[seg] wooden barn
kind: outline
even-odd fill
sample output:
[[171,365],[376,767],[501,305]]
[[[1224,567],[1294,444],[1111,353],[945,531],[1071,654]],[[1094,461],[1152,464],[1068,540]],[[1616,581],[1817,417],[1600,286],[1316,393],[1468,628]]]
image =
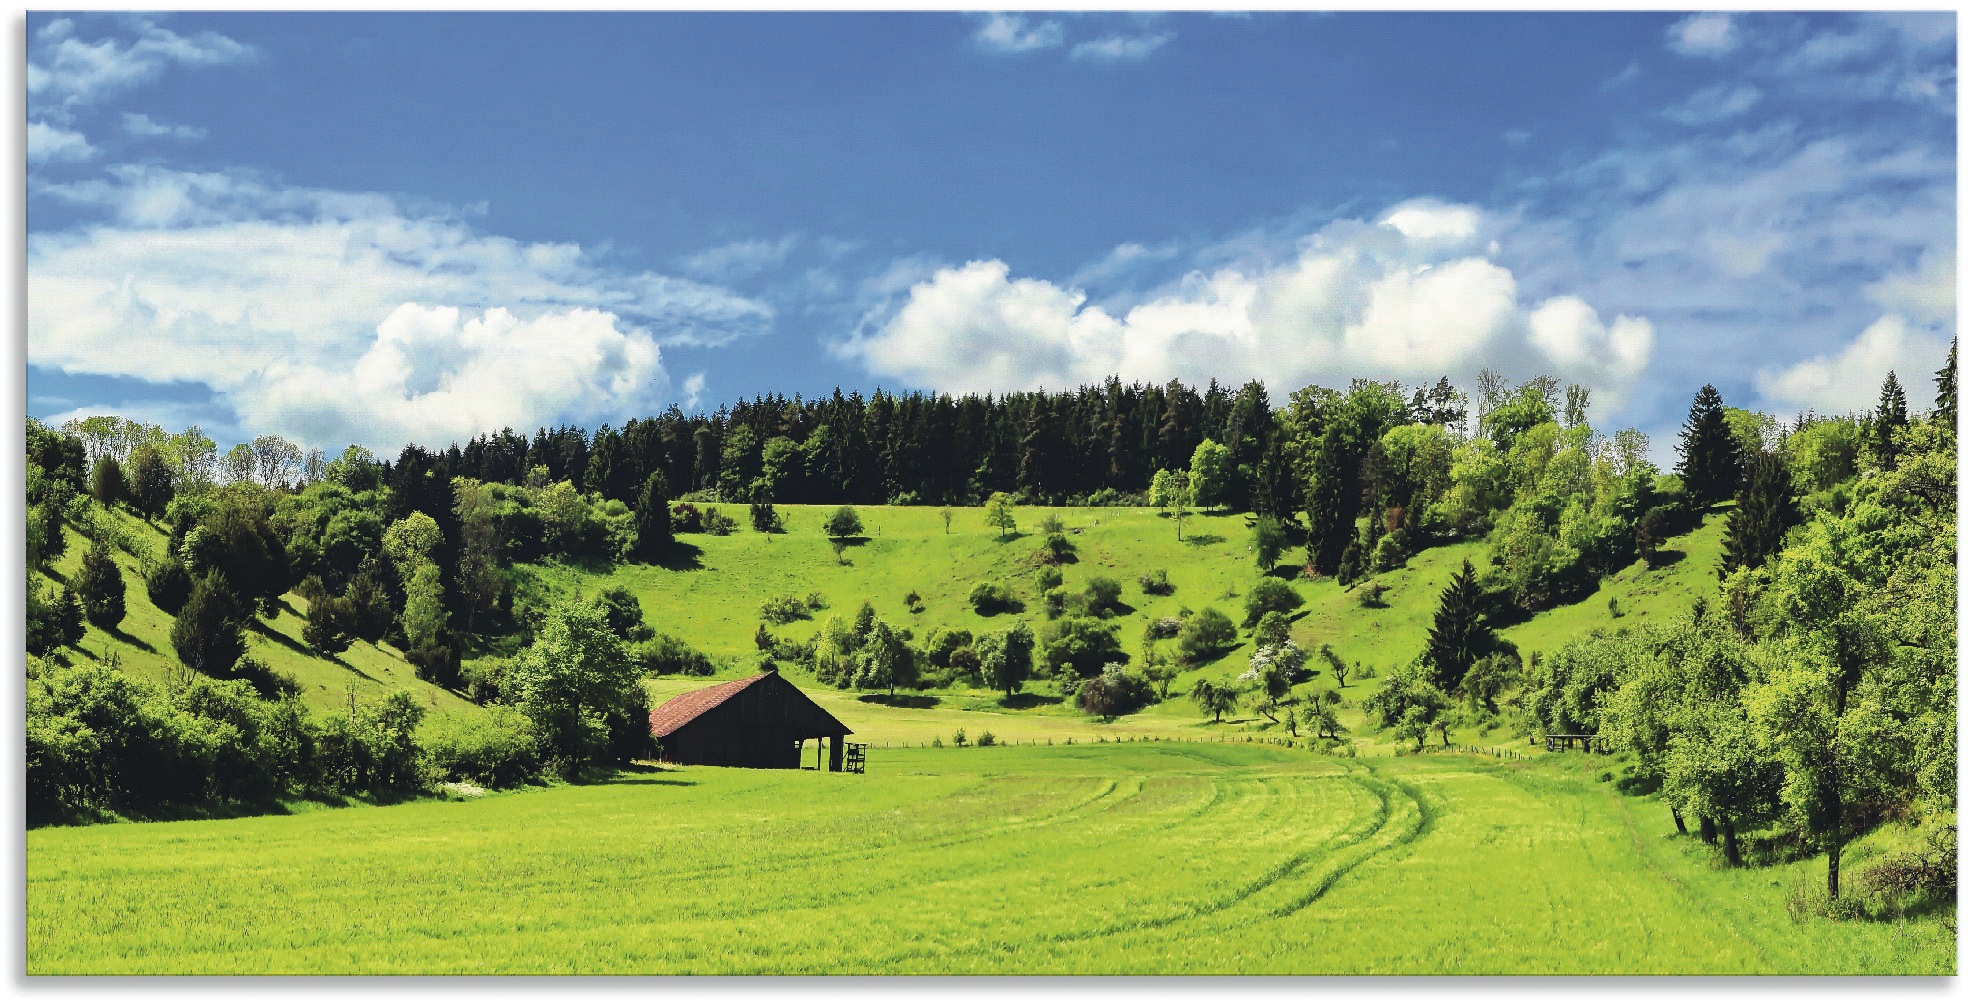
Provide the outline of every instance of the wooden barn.
[[829,739],[828,770],[842,771],[846,736],[853,732],[773,670],[680,695],[650,712],[650,734],[660,742],[660,758],[673,763],[762,768],[800,768],[800,748],[805,739]]

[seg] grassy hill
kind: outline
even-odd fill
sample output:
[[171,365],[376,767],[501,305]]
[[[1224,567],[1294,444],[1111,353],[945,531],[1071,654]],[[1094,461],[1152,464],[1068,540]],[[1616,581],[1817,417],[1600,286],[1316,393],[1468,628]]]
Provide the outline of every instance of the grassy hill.
[[[1266,746],[1133,742],[1127,745],[890,751],[868,775],[710,768],[651,770],[605,782],[441,802],[211,821],[36,829],[26,833],[26,971],[30,974],[530,973],[1581,974],[1952,974],[1957,966],[1950,911],[1894,921],[1792,921],[1784,904],[1796,888],[1822,878],[1821,860],[1718,872],[1692,838],[1669,839],[1666,811],[1591,780],[1586,759],[1504,762],[1460,753],[1344,760]],[[1867,839],[1849,849],[1855,871],[1878,848]]]
[[[947,528],[937,507],[858,507],[867,534],[838,558],[819,526],[834,508],[783,506],[786,534],[681,535],[683,557],[674,568],[629,564],[598,573],[558,564],[523,567],[535,585],[564,595],[622,585],[636,595],[651,626],[684,639],[712,656],[725,678],[751,672],[760,603],[768,597],[822,594],[828,607],[811,619],[772,627],[773,634],[799,641],[813,635],[829,613],[850,617],[865,599],[884,620],[912,627],[919,641],[937,626],[964,627],[975,633],[1002,630],[1021,618],[1038,628],[1045,620],[1036,583],[1039,522],[1049,513],[1062,518],[1076,552],[1060,569],[1068,592],[1081,590],[1094,575],[1121,582],[1125,611],[1115,622],[1123,647],[1137,659],[1145,621],[1211,605],[1241,622],[1244,592],[1259,579],[1243,515],[1205,514],[1186,518],[1178,541],[1173,522],[1158,511],[1135,508],[1018,508],[1019,532],[1004,535],[985,524],[981,508],[953,508]],[[963,686],[887,699],[829,689],[794,671],[788,674],[864,738],[880,743],[948,742],[960,726],[972,740],[987,730],[1002,740],[1046,741],[1261,734],[1282,737],[1282,728],[1247,710],[1217,726],[1182,696],[1201,678],[1221,681],[1244,671],[1251,649],[1247,639],[1215,662],[1185,673],[1171,685],[1171,699],[1136,715],[1105,722],[1078,713],[1042,681],[1008,706],[997,692]],[[1483,565],[1485,544],[1469,542],[1424,551],[1377,580],[1389,587],[1382,608],[1362,608],[1358,592],[1330,580],[1290,581],[1307,602],[1294,619],[1293,636],[1309,652],[1323,643],[1383,675],[1420,651],[1442,590],[1465,556]],[[1656,570],[1637,563],[1608,578],[1596,593],[1577,604],[1553,609],[1502,632],[1526,651],[1552,649],[1573,634],[1673,614],[1714,586],[1723,514],[1666,546],[1674,553]],[[290,592],[280,616],[249,631],[249,652],[297,681],[311,707],[328,709],[405,687],[438,714],[470,713],[477,708],[457,694],[423,683],[393,647],[358,642],[333,661],[314,655],[299,640],[305,601]],[[80,655],[99,658],[113,651],[126,670],[155,680],[177,671],[169,642],[170,618],[149,602],[133,555],[119,552],[130,610],[117,635],[89,627]],[[1378,687],[1376,679],[1349,679],[1342,717],[1365,752],[1385,752],[1392,745],[1362,722],[1356,700]],[[1025,603],[1022,611],[982,617],[966,600],[978,581],[1003,582]],[[122,511],[113,515],[139,551],[164,545],[162,531]],[[53,565],[52,580],[64,583],[79,567],[87,540],[69,528],[67,553]],[[710,683],[702,678],[664,677],[647,682],[658,699]],[[1137,579],[1156,570],[1166,571],[1173,594],[1146,595]],[[1303,693],[1335,684],[1321,673],[1299,690]],[[923,610],[912,614],[904,600],[915,591]],[[1495,734],[1467,734],[1478,742],[1504,739]],[[1608,604],[1615,601],[1624,618],[1612,619]],[[726,514],[742,519],[744,508],[725,507]]]

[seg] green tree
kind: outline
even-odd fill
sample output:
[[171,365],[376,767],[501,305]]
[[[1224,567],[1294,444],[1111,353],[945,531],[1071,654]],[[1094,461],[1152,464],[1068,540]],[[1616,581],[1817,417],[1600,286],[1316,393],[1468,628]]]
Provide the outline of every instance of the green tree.
[[1185,665],[1193,667],[1220,655],[1237,642],[1236,627],[1226,615],[1212,607],[1207,607],[1184,620],[1177,635],[1178,656]]
[[175,493],[173,471],[158,447],[148,444],[137,447],[131,455],[128,479],[130,502],[147,520],[153,520],[162,515]]
[[1242,699],[1242,691],[1230,682],[1212,683],[1206,678],[1198,680],[1189,694],[1203,712],[1212,716],[1214,722],[1220,723],[1225,712],[1233,712]]
[[1227,495],[1233,470],[1230,448],[1205,437],[1195,448],[1189,468],[1189,481],[1193,502],[1199,507],[1213,507],[1223,503]]
[[999,528],[1001,537],[1007,532],[1016,530],[1016,523],[1013,512],[1014,502],[1010,496],[1003,492],[993,492],[986,503],[985,518],[987,525]]
[[860,535],[864,531],[864,527],[855,509],[849,506],[841,506],[835,510],[823,526],[826,534],[833,539],[844,539]]
[[1149,491],[1150,506],[1170,511],[1174,520],[1177,538],[1181,539],[1181,525],[1187,507],[1193,500],[1192,479],[1186,470],[1160,469],[1153,475]]
[[647,719],[634,720],[647,702],[640,686],[638,668],[601,608],[589,603],[567,601],[552,606],[534,641],[514,659],[508,681],[519,709],[533,722],[544,749],[565,775],[589,764],[605,762],[623,741],[614,720],[626,717],[642,728],[642,740],[647,740]]
[[1260,515],[1253,524],[1252,546],[1258,568],[1267,573],[1276,566],[1287,545],[1287,536],[1282,523],[1278,518],[1268,515]]
[[189,596],[193,580],[177,556],[166,554],[154,564],[145,578],[146,592],[153,605],[168,614],[175,615],[181,610]]
[[125,583],[108,544],[99,537],[85,553],[75,584],[75,590],[89,622],[107,631],[115,631],[126,614]]
[[635,555],[644,562],[653,562],[665,555],[674,542],[674,538],[666,483],[661,473],[651,473],[644,482],[635,511],[636,544]]
[[1258,647],[1278,645],[1291,639],[1289,619],[1283,611],[1273,610],[1264,612],[1252,630],[1252,642]]
[[406,649],[418,649],[439,644],[449,622],[441,573],[436,563],[426,562],[415,566],[404,586],[405,603],[399,620],[406,642]]
[[1761,566],[1781,548],[1785,534],[1799,519],[1787,465],[1779,453],[1760,452],[1749,459],[1747,480],[1728,519],[1723,544],[1724,554],[1717,572],[1724,578],[1738,568],[1754,569]]
[[226,676],[246,649],[241,626],[246,614],[221,574],[209,571],[193,579],[191,590],[171,629],[170,640],[180,663],[191,670],[211,676]]
[[1470,666],[1496,646],[1495,634],[1484,620],[1481,609],[1481,598],[1472,564],[1465,558],[1460,569],[1443,594],[1432,624],[1423,658],[1432,670],[1431,680],[1439,690],[1456,690]]
[[1272,577],[1264,577],[1253,583],[1246,595],[1244,626],[1249,627],[1256,625],[1266,614],[1274,612],[1288,614],[1304,604],[1304,599],[1289,582]]
[[110,508],[127,497],[127,485],[120,464],[114,456],[105,455],[96,461],[91,478],[91,494],[104,508]]
[[338,597],[323,591],[310,597],[301,639],[311,648],[332,658],[347,650],[355,639],[356,619],[355,606],[345,597]]
[[1036,638],[1028,625],[1021,621],[1004,632],[988,634],[979,638],[974,646],[984,680],[992,689],[1004,692],[1007,697],[1017,694],[1031,674]]
[[1872,444],[1875,457],[1880,467],[1890,470],[1894,468],[1902,448],[1899,439],[1908,423],[1907,403],[1904,391],[1899,383],[1895,372],[1889,371],[1881,387],[1879,402],[1874,414]]
[[1690,497],[1698,504],[1705,506],[1733,496],[1741,478],[1742,461],[1735,436],[1730,432],[1721,395],[1713,385],[1705,385],[1697,392],[1683,427],[1678,448],[1681,458],[1678,469]]
[[1950,340],[1950,347],[1946,364],[1935,376],[1936,387],[1935,420],[1948,434],[1953,434],[1957,423],[1957,374],[1956,353],[1958,337]]
[[1043,660],[1055,673],[1069,667],[1083,679],[1098,676],[1107,663],[1125,663],[1128,658],[1113,628],[1095,618],[1078,616],[1067,616],[1048,626],[1049,635],[1043,649]]

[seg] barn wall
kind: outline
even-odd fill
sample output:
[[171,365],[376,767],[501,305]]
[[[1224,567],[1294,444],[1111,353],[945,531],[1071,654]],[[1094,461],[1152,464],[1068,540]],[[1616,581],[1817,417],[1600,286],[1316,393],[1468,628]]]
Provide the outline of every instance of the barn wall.
[[662,740],[664,759],[673,763],[764,768],[796,768],[801,766],[799,745],[802,740],[825,736],[840,737],[850,730],[819,708],[783,678],[767,678],[693,719]]

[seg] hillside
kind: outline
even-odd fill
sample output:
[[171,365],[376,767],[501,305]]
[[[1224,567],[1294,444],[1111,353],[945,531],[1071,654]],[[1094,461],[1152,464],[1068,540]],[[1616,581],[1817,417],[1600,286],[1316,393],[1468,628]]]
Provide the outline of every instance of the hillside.
[[[722,677],[742,676],[753,668],[759,603],[768,597],[822,594],[828,606],[812,619],[771,627],[775,636],[804,641],[830,613],[850,618],[865,599],[882,619],[912,628],[919,642],[938,626],[966,628],[977,634],[1005,629],[1021,617],[1038,629],[1045,621],[1036,586],[1037,524],[1050,513],[1060,516],[1077,551],[1060,570],[1069,593],[1099,575],[1120,581],[1126,612],[1113,621],[1123,647],[1137,660],[1146,621],[1212,605],[1241,622],[1244,592],[1258,579],[1243,515],[1203,514],[1185,518],[1181,541],[1167,515],[1143,508],[1017,508],[1020,531],[1001,537],[978,508],[952,508],[947,532],[938,507],[858,507],[867,533],[838,560],[819,526],[833,507],[780,506],[785,534],[682,535],[680,568],[622,564],[600,574],[558,564],[521,567],[543,589],[564,595],[622,585],[636,595],[652,628],[683,638],[712,657]],[[1167,702],[1105,724],[1062,703],[1048,682],[1034,681],[1010,709],[997,692],[964,686],[917,693],[891,706],[863,692],[834,691],[795,671],[789,674],[864,738],[880,743],[948,741],[961,726],[972,740],[987,729],[997,738],[1034,741],[1258,732],[1283,736],[1281,728],[1246,711],[1215,726],[1183,695],[1201,678],[1221,681],[1244,671],[1251,649],[1247,638],[1221,658],[1173,681]],[[1470,542],[1426,550],[1377,579],[1388,587],[1382,608],[1362,608],[1357,591],[1328,579],[1291,581],[1307,602],[1294,617],[1293,637],[1305,649],[1329,643],[1341,656],[1384,673],[1421,650],[1442,590],[1465,556],[1483,565],[1484,543]],[[1651,571],[1639,562],[1606,579],[1591,598],[1551,610],[1502,631],[1526,651],[1553,647],[1572,634],[1676,612],[1713,585],[1723,514],[1667,546],[1686,555]],[[308,705],[321,711],[345,706],[351,690],[364,700],[404,687],[439,714],[471,713],[477,706],[454,693],[420,681],[396,649],[359,641],[334,661],[312,654],[299,640],[306,601],[290,592],[281,615],[249,631],[249,653],[299,682]],[[115,654],[126,669],[150,679],[165,679],[177,669],[169,641],[170,619],[145,596],[136,556],[119,552],[130,610],[118,636],[90,627],[81,645],[84,658]],[[1025,603],[1022,611],[982,617],[966,602],[970,588],[980,580],[1004,583]],[[1342,718],[1365,750],[1389,745],[1359,717],[1356,700],[1377,688],[1378,679],[1349,679]],[[139,549],[164,545],[162,531],[120,510],[114,516]],[[78,568],[87,540],[69,528],[68,547],[50,579],[61,583]],[[658,700],[711,682],[703,678],[670,676],[646,682]],[[1165,569],[1173,594],[1143,594],[1138,577]],[[1299,691],[1333,686],[1321,671]],[[913,590],[924,610],[911,614],[904,600]],[[1611,618],[1607,602],[1616,601],[1625,619]]]

